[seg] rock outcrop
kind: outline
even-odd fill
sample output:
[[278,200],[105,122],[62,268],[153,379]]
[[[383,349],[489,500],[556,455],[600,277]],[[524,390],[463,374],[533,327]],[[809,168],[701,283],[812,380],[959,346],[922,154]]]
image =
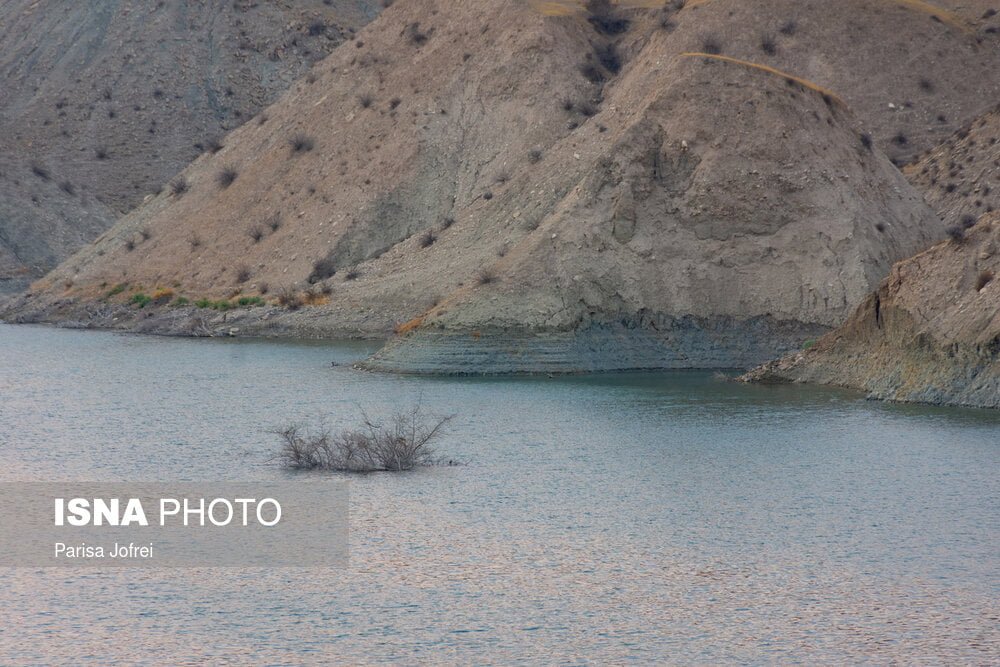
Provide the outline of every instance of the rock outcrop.
[[755,382],[808,382],[837,385],[867,391],[872,397],[898,401],[1000,408],[1000,215],[985,215],[961,237],[944,242],[896,265],[875,292],[867,297],[845,324],[823,337],[810,348],[758,367],[743,378]]

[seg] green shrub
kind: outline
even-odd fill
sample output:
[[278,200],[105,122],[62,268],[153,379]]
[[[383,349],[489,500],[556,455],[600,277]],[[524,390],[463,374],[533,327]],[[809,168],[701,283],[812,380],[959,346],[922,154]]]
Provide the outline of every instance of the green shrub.
[[122,293],[127,289],[127,283],[119,283],[107,293],[107,297],[112,297]]
[[151,297],[143,293],[137,293],[130,298],[130,303],[134,304],[139,306],[139,308],[143,308],[147,305],[152,301]]

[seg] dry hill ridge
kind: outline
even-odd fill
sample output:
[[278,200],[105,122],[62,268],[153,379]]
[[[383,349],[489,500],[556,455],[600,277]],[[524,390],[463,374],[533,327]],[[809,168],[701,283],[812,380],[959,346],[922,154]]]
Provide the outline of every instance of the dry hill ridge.
[[[901,2],[694,2],[654,9],[624,9],[592,2],[586,11],[548,17],[522,1],[452,3],[412,0],[396,3],[266,112],[226,137],[222,151],[201,156],[167,189],[42,280],[8,312],[7,318],[176,333],[381,336],[396,328],[400,335],[371,365],[396,370],[462,372],[562,371],[649,367],[746,367],[770,358],[841,322],[896,262],[943,236],[945,227],[884,154],[903,160],[975,116],[1000,89],[993,67],[997,36],[967,21],[947,21]],[[935,80],[923,86],[913,72]]]
[[185,0],[167,2],[22,0],[0,2],[0,194],[0,291],[26,286],[26,278],[37,278],[110,226],[119,215],[139,204],[199,154],[211,149],[227,132],[245,122],[371,18],[382,5],[378,0],[300,0],[209,2]]
[[807,350],[767,364],[744,377],[757,382],[810,382],[839,385],[868,391],[873,397],[891,400],[1000,408],[1000,267],[1000,214],[985,214],[970,229],[955,233],[953,238],[896,265],[877,290],[864,301],[848,321]]

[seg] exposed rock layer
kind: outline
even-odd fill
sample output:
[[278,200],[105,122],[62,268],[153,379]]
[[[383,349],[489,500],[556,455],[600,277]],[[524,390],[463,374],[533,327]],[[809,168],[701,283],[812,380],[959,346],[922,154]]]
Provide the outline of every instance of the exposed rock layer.
[[1000,408],[1000,220],[1000,215],[984,216],[960,241],[948,240],[896,265],[877,291],[867,298],[844,325],[820,339],[813,347],[759,367],[745,376],[746,380],[760,382],[813,382],[861,389],[880,399]]

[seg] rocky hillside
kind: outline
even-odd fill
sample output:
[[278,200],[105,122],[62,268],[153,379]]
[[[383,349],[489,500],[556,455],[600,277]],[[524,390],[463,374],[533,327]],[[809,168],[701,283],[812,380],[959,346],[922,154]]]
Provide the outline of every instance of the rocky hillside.
[[924,193],[925,199],[949,225],[962,227],[970,225],[981,215],[1000,209],[1000,104],[995,109],[964,127],[940,146],[930,151],[919,161],[904,170],[910,181]]
[[117,215],[134,207],[202,152],[214,150],[225,134],[250,118],[376,14],[377,0],[280,0],[276,2],[183,0],[175,2],[64,2],[56,0],[6,0],[0,4],[0,186],[0,291],[21,276],[39,276],[113,223]]
[[694,1],[649,9],[590,2],[584,10],[551,3],[413,0],[395,3],[351,42],[337,50],[260,117],[229,134],[219,152],[203,154],[162,192],[32,288],[7,317],[167,332],[380,336],[395,329],[402,334],[372,365],[400,370],[462,372],[752,365],[796,346],[842,321],[897,261],[943,237],[945,227],[889,160],[905,160],[978,114],[1000,91],[994,67],[998,37],[979,22],[917,2]]
[[994,213],[982,216],[974,226],[955,237],[896,265],[876,291],[868,297],[845,324],[819,340],[813,347],[752,371],[745,379],[760,382],[814,382],[846,386],[867,391],[874,397],[893,400],[1000,408],[1000,279],[1000,215]]

